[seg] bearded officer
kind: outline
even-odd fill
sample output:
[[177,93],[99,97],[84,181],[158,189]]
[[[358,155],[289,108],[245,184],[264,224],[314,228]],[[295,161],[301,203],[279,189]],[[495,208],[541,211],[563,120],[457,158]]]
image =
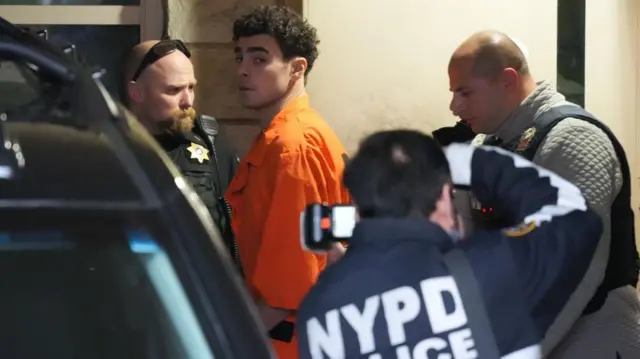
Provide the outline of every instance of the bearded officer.
[[140,122],[158,141],[191,184],[209,210],[234,260],[238,266],[238,254],[233,233],[230,224],[230,208],[223,196],[236,170],[239,158],[218,132],[218,124],[212,116],[197,116],[193,106],[196,80],[189,50],[180,40],[169,39],[161,41],[147,41],[137,45],[132,49],[126,64],[126,91],[129,108],[137,117]]
[[[473,131],[479,134],[473,143],[499,146],[524,157],[557,173],[580,188],[603,221],[603,233],[588,270],[584,272],[582,282],[574,288],[553,288],[558,291],[570,289],[573,293],[571,299],[557,316],[545,336],[543,351],[550,358],[576,359],[625,358],[640,358],[640,306],[635,288],[638,280],[638,255],[635,244],[634,221],[631,204],[629,167],[624,151],[615,137],[608,128],[583,109],[570,103],[547,82],[535,82],[520,47],[507,35],[492,31],[485,31],[473,35],[458,47],[451,58],[448,71],[453,98],[450,107],[454,114],[470,125]],[[481,203],[470,196],[460,195],[460,211],[467,214],[467,229],[491,229],[512,225],[514,220],[498,203]],[[529,190],[513,183],[513,187],[525,191]]]

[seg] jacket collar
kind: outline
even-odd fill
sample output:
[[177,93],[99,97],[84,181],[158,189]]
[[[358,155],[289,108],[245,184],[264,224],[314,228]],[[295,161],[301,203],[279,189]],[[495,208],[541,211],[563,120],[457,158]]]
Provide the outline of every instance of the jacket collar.
[[538,116],[552,108],[567,103],[563,95],[557,92],[554,86],[547,81],[537,82],[537,86],[534,90],[507,118],[494,134],[506,143],[510,142],[523,133],[533,122]]
[[433,245],[445,250],[453,246],[453,240],[449,236],[441,227],[426,219],[392,219],[382,218],[380,219],[364,219],[359,221],[354,229],[352,237],[348,242],[350,247],[364,245],[362,244],[373,245],[392,246],[401,242],[412,241],[423,241],[428,244]]
[[258,135],[255,139],[249,151],[245,157],[247,162],[255,166],[260,166],[263,162],[266,155],[268,145],[277,139],[284,123],[292,118],[299,112],[309,108],[309,98],[307,94],[304,94],[290,101],[273,119],[269,125],[262,131]]

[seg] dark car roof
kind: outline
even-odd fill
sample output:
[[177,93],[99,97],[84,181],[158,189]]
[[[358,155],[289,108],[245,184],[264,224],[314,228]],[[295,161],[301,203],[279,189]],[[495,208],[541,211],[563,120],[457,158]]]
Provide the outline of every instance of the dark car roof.
[[10,123],[5,125],[5,135],[20,145],[24,161],[24,168],[16,179],[2,181],[2,200],[51,201],[60,201],[89,202],[102,201],[115,203],[141,203],[142,197],[122,163],[115,155],[113,145],[98,133],[77,129],[73,127],[46,123]]
[[[31,207],[105,209],[158,209],[163,205],[161,197],[174,197],[182,194],[175,182],[183,179],[167,157],[150,135],[126,112],[121,107],[119,117],[105,123],[98,123],[83,127],[45,122],[10,122],[1,124],[5,142],[19,147],[23,167],[12,166],[17,170],[14,178],[0,178],[0,208]],[[4,149],[0,154],[0,158],[11,154]]]

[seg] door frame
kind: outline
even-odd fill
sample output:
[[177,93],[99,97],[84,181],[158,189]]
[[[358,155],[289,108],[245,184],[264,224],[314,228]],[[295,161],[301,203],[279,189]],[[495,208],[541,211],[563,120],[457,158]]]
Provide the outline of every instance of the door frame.
[[164,13],[163,6],[158,6],[158,0],[140,0],[140,6],[96,5],[0,5],[0,14],[7,20],[15,24],[26,25],[140,25],[140,40],[142,41],[162,38],[164,29]]
[[[636,1],[634,5],[635,23],[635,37],[636,41],[635,54],[635,59],[636,63],[635,70],[636,79],[635,88],[635,110],[636,118],[634,119],[634,128],[635,132],[634,141],[634,145],[630,150],[634,151],[633,156],[634,161],[631,165],[633,166],[631,175],[633,179],[631,188],[633,203],[632,201],[635,218],[636,244],[640,249],[640,1]],[[637,287],[640,289],[640,282]]]

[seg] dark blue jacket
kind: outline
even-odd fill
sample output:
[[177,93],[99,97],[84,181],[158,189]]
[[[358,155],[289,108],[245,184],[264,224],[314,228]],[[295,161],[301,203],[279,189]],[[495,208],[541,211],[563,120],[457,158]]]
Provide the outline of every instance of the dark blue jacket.
[[516,214],[525,224],[521,227],[491,232],[478,232],[458,245],[438,226],[425,219],[372,219],[359,222],[349,242],[349,248],[344,258],[326,270],[304,300],[297,315],[297,328],[300,358],[365,358],[369,359],[406,358],[436,358],[438,354],[449,354],[456,358],[488,358],[482,353],[474,353],[476,335],[470,331],[464,303],[443,261],[443,254],[455,247],[463,250],[473,270],[500,357],[514,359],[540,358],[538,343],[585,273],[601,232],[601,224],[597,215],[587,208],[585,200],[577,188],[559,177],[507,152],[492,148],[452,145],[446,149],[455,185],[468,185],[479,199],[499,200],[504,208]]

